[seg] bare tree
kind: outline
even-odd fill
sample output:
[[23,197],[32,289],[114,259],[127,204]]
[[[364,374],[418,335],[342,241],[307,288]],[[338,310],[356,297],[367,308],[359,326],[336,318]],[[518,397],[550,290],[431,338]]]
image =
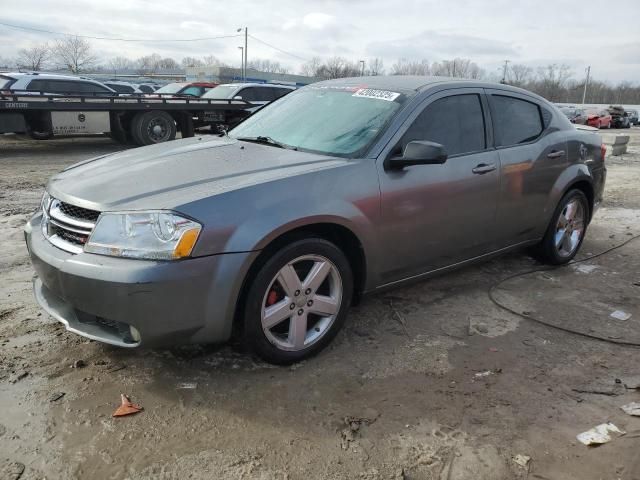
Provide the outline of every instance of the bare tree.
[[135,68],[134,67],[134,62],[127,58],[122,56],[118,56],[113,58],[108,61],[108,68],[116,74],[119,72],[121,72]]
[[205,65],[210,66],[222,66],[225,64],[219,60],[216,56],[212,55],[207,55],[203,57],[203,61]]
[[393,64],[391,75],[430,75],[431,71],[429,63],[425,58],[419,61],[411,61],[405,58],[400,58],[397,62]]
[[141,57],[136,61],[137,65],[137,72],[142,75],[143,74],[152,74],[157,72],[160,67],[160,62],[162,61],[162,57],[158,53],[154,53],[149,55]]
[[174,70],[179,68],[179,66],[178,62],[174,59],[170,57],[166,57],[161,59],[158,63],[158,68],[161,69],[170,70]]
[[369,59],[367,73],[373,76],[384,75],[384,64],[382,58],[377,57],[370,60]]
[[279,74],[285,74],[289,73],[289,69],[276,61],[272,61],[267,59],[257,59],[248,63],[248,68],[263,72]]
[[39,71],[43,69],[45,62],[50,58],[51,50],[47,42],[42,44],[36,45],[29,48],[19,50],[17,62],[20,67],[35,71]]
[[323,78],[330,79],[360,76],[360,70],[358,64],[350,61],[342,57],[335,56],[330,58],[323,64],[319,68],[316,76]]
[[197,58],[187,56],[189,57],[184,57],[181,62],[181,66],[184,68],[189,67],[199,67],[204,66],[204,65],[203,61]]
[[529,67],[525,65],[519,64],[512,64],[507,70],[507,83],[517,86],[521,87],[525,85],[531,81],[533,70]]
[[569,66],[564,64],[560,65],[552,64],[538,69],[539,93],[550,101],[560,101],[560,96],[561,92],[566,86],[567,80],[571,77],[572,73]]
[[322,65],[322,59],[319,57],[314,57],[303,64],[301,68],[301,74],[306,76],[313,77],[317,77],[319,72]]
[[56,42],[53,48],[53,57],[59,65],[68,69],[73,73],[76,74],[96,64],[97,58],[93,53],[91,45],[87,40],[76,36],[68,36]]

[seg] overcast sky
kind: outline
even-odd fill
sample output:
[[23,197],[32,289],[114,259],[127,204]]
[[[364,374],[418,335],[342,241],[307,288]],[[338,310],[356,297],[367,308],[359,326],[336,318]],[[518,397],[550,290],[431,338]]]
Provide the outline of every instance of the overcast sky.
[[[155,52],[176,58],[212,54],[232,65],[240,65],[240,51],[236,48],[245,42],[241,37],[193,42],[166,42],[161,39],[183,39],[235,34],[238,27],[248,26],[250,34],[296,56],[288,55],[249,38],[249,59],[266,58],[278,61],[297,71],[305,58],[339,55],[354,61],[382,56],[387,72],[397,58],[439,60],[457,57],[470,58],[491,74],[497,74],[505,59],[534,67],[553,63],[570,65],[576,78],[583,78],[585,66],[592,65],[592,75],[599,80],[640,82],[640,2],[636,0],[595,1],[545,0],[440,1],[416,0],[395,1],[383,0],[281,0],[274,2],[259,0],[218,1],[136,0],[95,1],[81,0],[19,0],[1,10],[0,22],[83,35],[154,40],[141,42],[91,40],[94,50],[104,59],[120,55],[134,58]],[[40,42],[56,40],[53,35],[22,31],[0,25],[0,57],[14,57],[18,49]]]

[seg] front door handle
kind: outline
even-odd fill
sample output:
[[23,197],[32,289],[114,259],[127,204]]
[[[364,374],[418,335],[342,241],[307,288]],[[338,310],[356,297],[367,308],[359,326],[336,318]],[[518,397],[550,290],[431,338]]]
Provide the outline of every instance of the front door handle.
[[471,170],[475,174],[483,174],[496,170],[496,165],[494,164],[489,164],[481,163]]
[[552,159],[563,157],[565,155],[565,151],[563,150],[559,150],[561,151],[553,151],[547,155],[547,158]]

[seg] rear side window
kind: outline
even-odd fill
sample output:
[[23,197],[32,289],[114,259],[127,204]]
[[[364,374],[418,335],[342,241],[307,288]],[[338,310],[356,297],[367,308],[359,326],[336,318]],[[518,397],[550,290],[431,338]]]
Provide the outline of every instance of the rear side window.
[[276,98],[274,94],[274,89],[270,87],[259,87],[254,89],[255,91],[254,96],[255,96],[254,100],[256,101],[271,102]]
[[5,77],[0,75],[0,90],[6,87],[8,87],[10,83],[12,83],[13,80],[7,77]]
[[152,87],[145,85],[140,85],[138,89],[144,93],[153,93],[154,91]]
[[47,91],[48,83],[46,80],[32,80],[27,86],[27,90],[30,91],[40,91],[44,92]]
[[273,88],[274,96],[274,100],[279,98],[291,92],[293,90],[281,88]]
[[409,141],[424,140],[441,144],[445,147],[448,155],[455,155],[480,151],[486,149],[484,119],[480,98],[476,93],[446,97],[435,101],[427,106],[410,127],[403,137],[401,143],[403,149]]
[[499,146],[511,146],[535,140],[543,132],[543,122],[539,106],[537,104],[524,100],[512,97],[499,95],[493,95],[492,98],[493,107],[492,112],[494,127],[497,135],[497,142]]
[[107,84],[110,88],[114,90],[118,93],[133,93],[134,91],[133,87],[117,84]]
[[194,86],[189,86],[180,92],[180,94],[185,95],[189,95],[199,97],[202,93],[202,91],[200,87]]
[[257,98],[256,88],[249,87],[242,90],[235,95],[239,96],[244,100],[249,102],[254,101],[258,101]]

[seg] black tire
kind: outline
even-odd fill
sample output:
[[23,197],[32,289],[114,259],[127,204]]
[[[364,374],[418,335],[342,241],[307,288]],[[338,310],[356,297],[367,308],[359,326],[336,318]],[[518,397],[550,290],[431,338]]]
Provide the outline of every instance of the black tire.
[[52,131],[44,131],[30,130],[28,133],[31,138],[35,140],[47,140],[52,139],[54,135]]
[[[177,129],[174,118],[166,112],[162,111],[149,111],[151,112],[138,113],[133,119],[131,123],[131,134],[134,141],[139,145],[150,145],[169,141],[175,139]],[[158,124],[162,130],[162,134],[154,134],[153,129],[154,123]]]
[[[578,189],[572,189],[564,195],[555,210],[543,239],[534,250],[535,256],[543,263],[554,265],[561,265],[570,262],[575,256],[579,250],[585,237],[590,217],[590,204],[584,192]],[[584,225],[581,237],[578,242],[572,253],[568,255],[561,255],[556,246],[556,237],[558,221],[569,203],[577,199],[581,204],[584,214]]]
[[[327,346],[334,338],[344,324],[353,294],[353,274],[349,263],[343,252],[331,242],[317,238],[308,238],[295,241],[278,250],[264,263],[250,281],[244,311],[244,339],[250,349],[264,360],[274,364],[285,365],[297,362],[315,355]],[[272,281],[281,269],[291,261],[306,255],[318,255],[327,259],[337,268],[342,284],[342,296],[339,309],[333,321],[322,336],[306,348],[294,351],[282,349],[269,339],[262,328],[262,311],[268,288],[273,288]]]

